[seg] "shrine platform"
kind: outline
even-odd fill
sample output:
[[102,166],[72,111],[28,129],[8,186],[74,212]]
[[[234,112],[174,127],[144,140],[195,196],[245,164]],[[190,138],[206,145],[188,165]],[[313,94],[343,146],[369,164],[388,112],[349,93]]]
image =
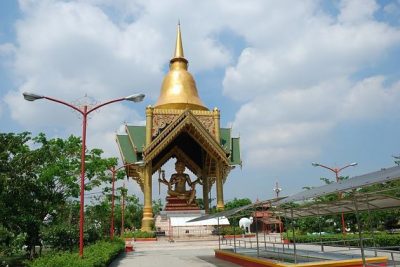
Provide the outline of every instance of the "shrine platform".
[[200,210],[200,209],[195,201],[193,203],[189,204],[188,204],[186,199],[178,198],[180,197],[167,196],[166,199],[166,204],[165,211],[193,211]]

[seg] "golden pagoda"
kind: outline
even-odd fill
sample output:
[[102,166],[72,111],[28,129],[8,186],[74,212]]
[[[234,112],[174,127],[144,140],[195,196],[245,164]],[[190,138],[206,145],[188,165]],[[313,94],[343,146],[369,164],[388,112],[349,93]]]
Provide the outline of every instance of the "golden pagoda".
[[208,110],[202,102],[198,94],[195,82],[191,74],[187,71],[188,67],[188,62],[184,57],[180,27],[178,23],[175,53],[173,57],[170,61],[170,69],[163,81],[159,98],[157,102],[154,106],[154,108],[161,109],[180,109],[203,110]]
[[[128,175],[139,184],[144,195],[144,205],[142,225],[142,230],[151,232],[154,221],[152,210],[152,183],[153,175],[158,173],[158,181],[168,186],[168,193],[166,210],[180,211],[197,209],[193,200],[196,186],[202,188],[205,213],[209,211],[209,193],[213,185],[216,184],[217,202],[217,209],[224,210],[223,185],[231,169],[236,165],[241,164],[239,144],[239,138],[231,137],[231,128],[220,128],[220,111],[216,108],[209,110],[200,99],[194,78],[188,71],[188,61],[184,56],[180,26],[178,23],[175,52],[173,57],[170,61],[170,68],[162,83],[160,95],[155,105],[146,107],[146,126],[140,126],[126,125],[126,135],[117,135],[117,141],[124,164],[130,164],[126,169]],[[177,173],[173,174],[170,180],[159,178],[163,165],[172,158],[176,159]],[[196,176],[192,180],[183,172],[186,167]],[[186,181],[190,187],[186,192],[185,185]]]

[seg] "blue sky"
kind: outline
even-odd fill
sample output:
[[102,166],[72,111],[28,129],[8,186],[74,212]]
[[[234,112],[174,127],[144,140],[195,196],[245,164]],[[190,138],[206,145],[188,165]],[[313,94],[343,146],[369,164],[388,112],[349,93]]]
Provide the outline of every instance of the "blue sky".
[[[277,180],[286,195],[298,192],[304,186],[316,186],[321,184],[319,177],[333,177],[333,173],[311,166],[312,161],[334,167],[357,161],[359,166],[346,169],[343,175],[355,176],[393,165],[392,155],[400,155],[400,112],[400,0],[380,1],[365,0],[343,1],[160,1],[102,0],[56,1],[6,0],[0,2],[0,128],[1,132],[44,132],[50,137],[65,137],[71,134],[80,135],[81,127],[79,116],[66,108],[45,101],[32,103],[24,101],[21,95],[23,91],[30,91],[74,102],[87,95],[100,102],[137,92],[146,93],[145,102],[138,104],[121,103],[109,106],[94,114],[88,123],[88,146],[102,148],[107,156],[119,156],[114,137],[124,123],[144,124],[144,107],[155,103],[174,48],[177,20],[181,21],[185,55],[189,62],[189,71],[194,75],[201,99],[209,108],[218,107],[221,111],[222,124],[241,137],[243,168],[233,170],[225,185],[225,200],[242,197],[265,199],[273,196],[273,186]],[[137,185],[130,183],[129,189],[131,193],[142,195]],[[167,176],[171,171],[171,166],[167,167]]]

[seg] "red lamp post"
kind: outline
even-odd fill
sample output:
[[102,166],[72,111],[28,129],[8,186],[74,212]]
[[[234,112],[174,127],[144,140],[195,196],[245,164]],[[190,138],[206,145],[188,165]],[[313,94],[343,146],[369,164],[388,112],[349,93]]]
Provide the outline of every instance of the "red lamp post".
[[139,102],[143,100],[145,96],[144,94],[136,94],[125,97],[112,100],[106,102],[92,107],[88,107],[88,105],[79,106],[75,106],[71,104],[58,99],[41,95],[25,92],[23,94],[25,100],[30,101],[34,101],[40,99],[46,99],[50,101],[58,103],[69,107],[73,109],[81,114],[83,119],[82,128],[82,139],[81,162],[81,177],[80,200],[80,225],[79,248],[79,253],[80,257],[83,257],[83,249],[84,245],[83,238],[84,216],[84,189],[85,167],[85,158],[86,140],[86,136],[87,116],[92,112],[106,105],[126,100],[135,102]]
[[[317,163],[313,162],[312,165],[312,166],[317,167],[321,167],[329,170],[335,173],[336,177],[336,182],[339,182],[339,174],[343,169],[354,166],[358,165],[359,164],[355,162],[340,168],[334,168],[328,167],[324,165]],[[342,232],[343,235],[346,235],[344,213],[341,213]],[[339,193],[339,199],[343,196],[341,195],[343,194]]]
[[121,216],[121,237],[123,237],[124,231],[124,217],[125,201],[125,181],[123,184],[122,199]]
[[112,173],[112,201],[111,214],[111,218],[110,235],[110,239],[113,240],[114,236],[114,212],[115,190],[115,174],[121,169],[137,163],[128,163],[130,164],[126,164],[117,168],[116,169],[114,165],[111,169],[109,169]]
[[[279,187],[278,182],[276,182],[276,184],[274,188],[273,189],[274,193],[275,192],[277,200],[279,198],[279,194],[282,190],[283,189]],[[284,238],[282,238],[283,232],[283,224],[282,224],[280,216],[279,217],[279,228],[281,240]]]

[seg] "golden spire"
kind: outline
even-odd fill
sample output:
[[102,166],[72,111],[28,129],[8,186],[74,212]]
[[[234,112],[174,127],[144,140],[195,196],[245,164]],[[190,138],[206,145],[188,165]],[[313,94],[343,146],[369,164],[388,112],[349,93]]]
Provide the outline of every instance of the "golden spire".
[[202,102],[198,94],[195,82],[191,74],[187,71],[188,67],[188,62],[184,57],[180,27],[180,23],[177,24],[177,34],[175,52],[174,56],[170,61],[170,69],[167,75],[166,75],[162,84],[160,95],[158,100],[154,107],[158,109],[186,109],[188,108],[194,110],[208,110]]
[[184,58],[184,54],[183,50],[181,34],[180,26],[180,22],[178,22],[177,31],[177,35],[175,51],[174,58]]

